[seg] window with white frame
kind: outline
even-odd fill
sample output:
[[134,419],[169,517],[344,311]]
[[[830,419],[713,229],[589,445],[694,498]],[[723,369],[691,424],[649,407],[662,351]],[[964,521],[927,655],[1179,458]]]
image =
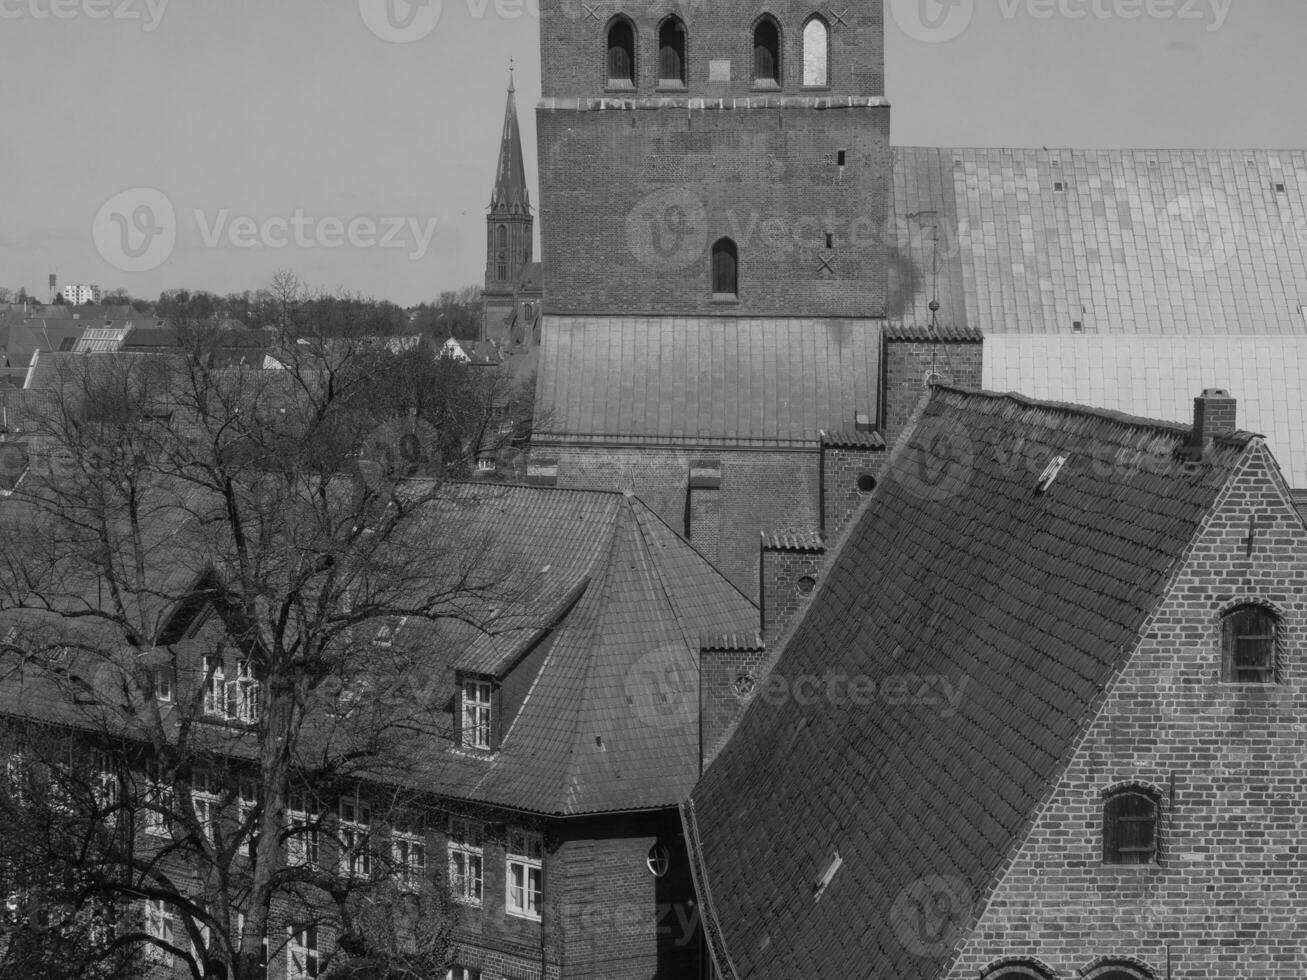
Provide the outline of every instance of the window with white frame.
[[19,804],[23,804],[26,800],[28,794],[29,770],[29,763],[23,752],[14,750],[10,752],[6,760],[5,777],[8,791],[14,801]]
[[96,805],[101,811],[114,811],[121,801],[121,793],[116,761],[110,752],[100,751],[95,754],[91,784],[91,792]]
[[479,822],[451,817],[448,846],[450,886],[453,898],[457,901],[480,906],[482,899],[483,873],[483,828]]
[[260,686],[253,673],[253,667],[250,659],[243,659],[237,662],[237,674],[232,686],[230,701],[234,711],[235,718],[239,721],[250,724],[256,723],[259,719],[260,697]]
[[288,829],[287,848],[287,859],[289,864],[315,866],[319,863],[319,839],[318,820],[311,803],[303,794],[298,793],[291,795],[287,811]]
[[191,782],[192,809],[203,834],[211,843],[214,838],[214,827],[220,805],[220,797],[212,773],[205,770],[196,770],[193,775]]
[[402,888],[415,888],[426,876],[426,843],[420,825],[408,825],[394,827],[391,832],[391,842],[392,860],[395,877]]
[[155,700],[165,703],[172,702],[173,698],[173,671],[171,666],[158,666],[151,669],[149,677],[149,681],[152,695]]
[[[143,931],[152,938],[171,944],[175,944],[176,924],[176,917],[171,907],[164,900],[154,899],[145,899]],[[171,952],[151,942],[145,949],[145,957],[149,962],[171,965],[175,956]]]
[[257,806],[258,796],[258,788],[252,779],[243,779],[239,781],[237,798],[238,818],[243,833],[247,835],[246,853],[249,858],[254,858],[255,840],[258,829],[253,823],[253,817]]
[[204,686],[203,709],[206,714],[215,716],[226,717],[227,712],[225,678],[221,657],[207,654],[204,658]]
[[371,815],[369,804],[354,797],[340,799],[338,811],[338,829],[340,845],[340,872],[351,877],[369,877],[372,871],[370,850],[368,840]]
[[169,836],[171,824],[171,812],[174,796],[172,787],[165,784],[160,764],[152,759],[146,766],[144,828],[147,833],[159,836]]
[[506,911],[511,915],[539,920],[542,903],[543,887],[542,861],[543,857],[543,835],[526,831],[510,829],[507,842],[506,869]]
[[293,925],[287,928],[289,935],[287,973],[288,980],[316,980],[320,975],[320,957],[317,926],[307,925],[297,928]]
[[461,966],[454,966],[447,969],[447,980],[481,980],[481,972],[475,969]]
[[485,681],[465,680],[462,686],[462,742],[464,746],[480,749],[490,749],[492,688],[490,683]]

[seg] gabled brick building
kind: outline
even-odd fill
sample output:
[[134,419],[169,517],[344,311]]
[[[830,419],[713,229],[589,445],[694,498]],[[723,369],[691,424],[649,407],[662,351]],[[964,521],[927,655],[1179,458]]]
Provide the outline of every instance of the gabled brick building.
[[720,977],[869,976],[998,980],[1296,978],[1307,972],[1301,837],[1304,812],[1302,709],[1307,605],[1307,531],[1264,439],[1235,429],[1235,400],[1222,390],[1197,398],[1192,427],[1010,396],[941,388],[923,407],[829,564],[805,613],[736,683],[753,697],[683,811],[713,960]]

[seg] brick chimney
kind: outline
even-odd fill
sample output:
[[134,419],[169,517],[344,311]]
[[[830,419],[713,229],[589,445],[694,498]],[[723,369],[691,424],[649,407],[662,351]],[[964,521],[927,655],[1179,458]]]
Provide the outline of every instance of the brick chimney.
[[1217,433],[1236,430],[1237,412],[1237,401],[1227,390],[1212,388],[1203,391],[1194,401],[1194,421],[1191,442],[1195,448],[1201,448]]
[[766,656],[766,648],[760,635],[729,634],[701,639],[699,684],[700,700],[700,736],[701,770],[706,769],[720,749],[727,732],[761,688],[764,679],[761,672]]
[[983,384],[983,335],[978,329],[962,327],[936,327],[888,326],[883,330],[881,347],[879,429],[886,443],[892,447],[918,405],[933,385],[942,384],[966,388],[980,388]]

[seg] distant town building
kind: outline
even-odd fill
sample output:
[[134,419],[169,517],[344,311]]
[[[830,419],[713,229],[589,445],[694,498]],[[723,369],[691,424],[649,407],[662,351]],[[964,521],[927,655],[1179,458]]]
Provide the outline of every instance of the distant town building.
[[60,290],[60,294],[69,305],[85,305],[99,302],[101,295],[101,289],[99,285],[83,284],[67,284]]

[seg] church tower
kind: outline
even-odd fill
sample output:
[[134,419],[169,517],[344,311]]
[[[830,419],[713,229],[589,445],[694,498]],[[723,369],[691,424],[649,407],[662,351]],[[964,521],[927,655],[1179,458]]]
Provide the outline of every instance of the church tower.
[[534,221],[526,181],[522,144],[517,117],[513,78],[511,70],[496,173],[487,218],[487,256],[483,302],[483,339],[506,343],[513,323],[517,299],[532,262]]
[[541,207],[546,315],[649,315],[876,317],[884,313],[886,288],[884,239],[890,184],[889,107],[884,95],[883,10],[880,0],[831,5],[809,0],[672,0],[659,6],[622,0],[596,5],[570,0],[543,0],[541,7],[542,100],[537,113],[541,172]]

